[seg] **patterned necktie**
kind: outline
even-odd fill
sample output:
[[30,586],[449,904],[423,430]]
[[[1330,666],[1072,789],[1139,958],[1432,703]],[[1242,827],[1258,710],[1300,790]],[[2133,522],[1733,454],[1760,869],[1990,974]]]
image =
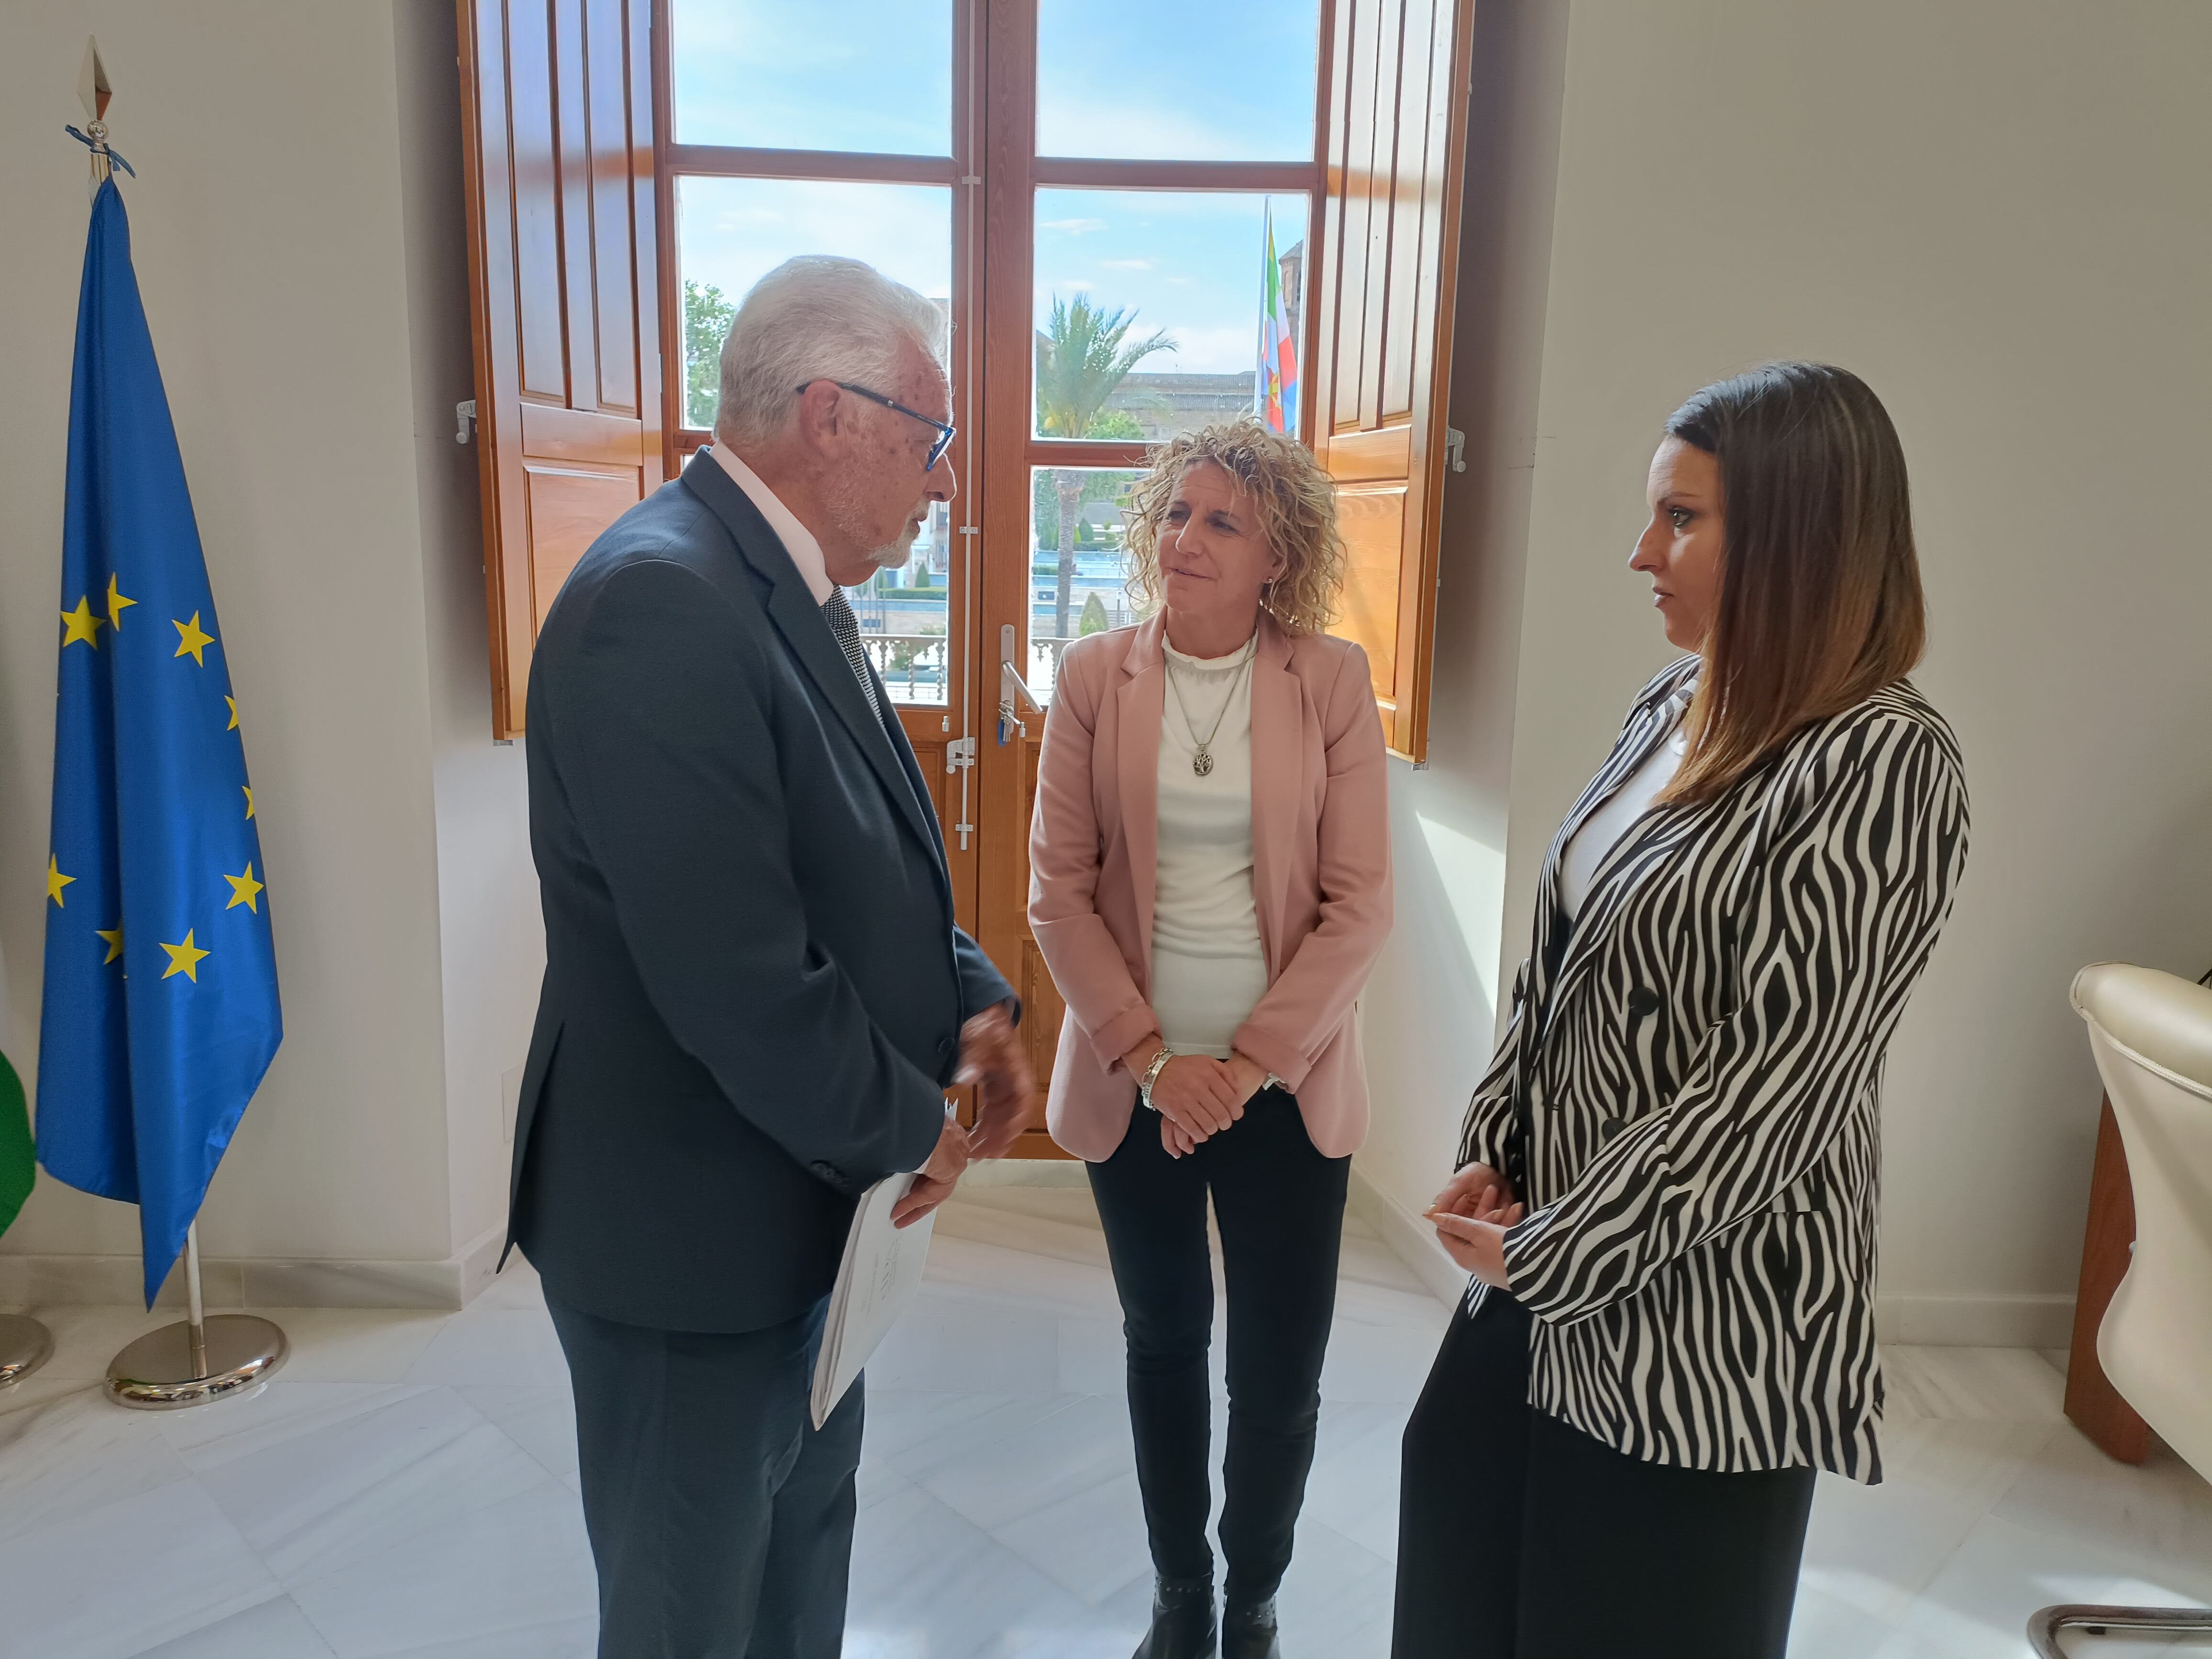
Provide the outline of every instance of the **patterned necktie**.
[[832,634],[859,681],[872,714],[880,724],[882,716],[868,663],[861,642],[857,618],[842,588],[834,587],[831,595],[819,607]]

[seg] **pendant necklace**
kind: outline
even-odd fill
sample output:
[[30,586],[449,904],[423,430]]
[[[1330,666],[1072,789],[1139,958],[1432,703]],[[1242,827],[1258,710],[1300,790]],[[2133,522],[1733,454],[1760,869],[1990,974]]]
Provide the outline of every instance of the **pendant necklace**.
[[1237,691],[1237,681],[1252,660],[1254,641],[1248,641],[1222,704],[1207,734],[1202,739],[1197,734],[1182,694],[1172,655],[1166,658],[1170,689],[1175,692],[1177,708],[1194,746],[1191,766],[1194,774],[1201,778],[1210,775],[1216,766],[1209,749]]

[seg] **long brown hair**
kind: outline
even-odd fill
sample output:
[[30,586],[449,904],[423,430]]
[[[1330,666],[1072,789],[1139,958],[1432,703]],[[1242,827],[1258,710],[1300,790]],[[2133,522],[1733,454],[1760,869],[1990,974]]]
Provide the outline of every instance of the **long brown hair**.
[[1717,611],[1701,650],[1704,663],[1687,721],[1688,752],[1662,799],[1688,804],[1713,800],[1806,725],[1850,708],[1909,673],[1923,652],[1926,625],[1902,447],[1881,402],[1858,377],[1835,367],[1802,362],[1769,362],[1692,394],[1667,421],[1668,434],[1717,458],[1723,500],[1724,538]]

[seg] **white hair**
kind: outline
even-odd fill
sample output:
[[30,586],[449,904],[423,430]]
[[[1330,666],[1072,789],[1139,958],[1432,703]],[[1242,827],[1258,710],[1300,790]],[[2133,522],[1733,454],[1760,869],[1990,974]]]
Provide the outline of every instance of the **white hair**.
[[902,347],[911,344],[943,367],[946,346],[947,317],[939,305],[858,259],[804,254],[787,260],[763,276],[744,297],[721,350],[716,432],[734,444],[762,444],[773,439],[796,413],[796,389],[817,378],[850,381],[882,392],[896,372]]

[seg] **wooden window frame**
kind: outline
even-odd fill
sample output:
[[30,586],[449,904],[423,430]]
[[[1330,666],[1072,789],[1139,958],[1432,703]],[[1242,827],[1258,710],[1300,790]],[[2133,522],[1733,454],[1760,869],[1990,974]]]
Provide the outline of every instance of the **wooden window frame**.
[[[952,297],[956,323],[975,273],[969,269],[964,216],[975,210],[963,154],[978,94],[974,24],[985,0],[954,0],[951,49],[951,154],[943,156],[682,143],[674,136],[672,0],[653,0],[653,106],[659,252],[662,354],[675,373],[663,372],[665,445],[670,477],[711,436],[707,429],[685,423],[686,386],[677,188],[682,177],[715,177],[936,185],[951,191]],[[969,392],[955,376],[953,421],[963,432],[973,429]]]
[[[1318,346],[1320,311],[1311,274],[1319,269],[1328,172],[1328,121],[1336,0],[1319,0],[1313,155],[1305,161],[1237,161],[1040,156],[1036,150],[1036,0],[1000,5],[989,42],[994,70],[987,80],[991,118],[986,124],[1003,153],[985,176],[986,221],[994,228],[985,272],[985,353],[1000,360],[1004,375],[985,403],[996,422],[986,434],[987,459],[995,455],[1020,475],[997,533],[987,516],[986,537],[1030,535],[1027,471],[1032,467],[1141,468],[1148,443],[1144,441],[1044,438],[1035,434],[1033,340],[1035,195],[1043,188],[1304,195],[1308,200],[1305,278],[1301,297],[1300,434],[1310,447],[1317,404],[1309,366]],[[1000,62],[1026,66],[1026,75],[996,73]],[[1010,422],[1003,411],[1014,398],[1020,419]]]
[[[981,173],[983,220],[994,229],[981,271],[981,349],[985,361],[1019,359],[1020,466],[1141,466],[1145,441],[1062,440],[1034,435],[1031,286],[1036,190],[1057,187],[1196,192],[1301,194],[1308,199],[1306,282],[1302,301],[1300,430],[1310,445],[1317,404],[1310,365],[1319,345],[1318,273],[1325,206],[1336,0],[1320,0],[1312,157],[1300,161],[1239,162],[1040,156],[1035,153],[1036,0],[956,0],[953,13],[951,125],[954,153],[947,157],[678,143],[673,132],[672,0],[654,0],[653,106],[664,363],[665,434],[670,476],[709,435],[685,423],[682,290],[675,188],[684,175],[940,185],[956,191],[953,261],[956,304],[963,293],[961,186],[978,180],[963,169],[962,139],[979,113],[989,162]],[[1010,379],[984,394],[981,411],[986,443],[1009,422]],[[973,485],[990,465],[988,449]]]

